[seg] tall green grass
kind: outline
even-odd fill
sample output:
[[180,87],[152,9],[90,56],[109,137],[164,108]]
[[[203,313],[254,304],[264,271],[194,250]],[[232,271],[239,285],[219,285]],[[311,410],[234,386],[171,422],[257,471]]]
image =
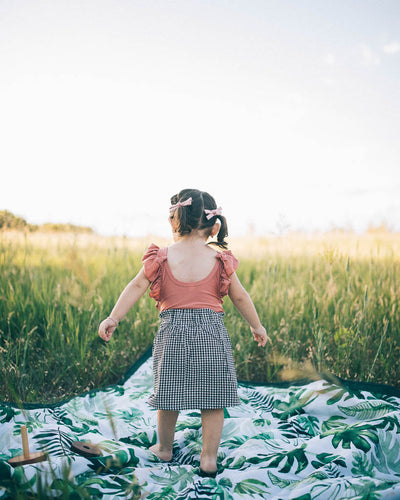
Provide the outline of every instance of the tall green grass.
[[[250,294],[272,341],[265,349],[259,348],[253,339],[249,329],[228,298],[225,299],[225,322],[231,337],[238,377],[242,380],[269,382],[313,375],[317,372],[326,371],[343,378],[384,383],[400,387],[400,322],[398,281],[400,272],[399,235],[381,238],[349,235],[332,238],[292,238],[232,243],[232,250],[240,257],[238,276]],[[149,241],[133,241],[80,236],[75,237],[1,234],[0,239],[0,400],[32,402],[52,402],[118,381],[127,369],[150,345],[157,331],[158,313],[154,303],[146,294],[121,323],[110,342],[105,344],[97,335],[98,323],[108,315],[123,288],[141,267],[141,258]]]

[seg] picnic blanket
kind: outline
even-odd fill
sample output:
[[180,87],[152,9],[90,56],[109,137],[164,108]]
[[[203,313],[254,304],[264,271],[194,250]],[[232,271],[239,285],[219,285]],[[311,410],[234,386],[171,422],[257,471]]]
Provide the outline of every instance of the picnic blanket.
[[[215,479],[201,477],[197,474],[201,447],[201,424],[199,411],[181,411],[177,425],[173,460],[169,463],[161,462],[148,449],[156,440],[156,412],[146,401],[153,387],[151,351],[148,351],[129,371],[120,384],[93,391],[61,403],[47,406],[26,405],[22,408],[6,403],[0,403],[0,498],[17,498],[17,491],[33,495],[47,494],[39,498],[81,498],[212,499],[363,499],[400,498],[400,391],[392,387],[320,380],[264,385],[239,383],[239,393],[242,405],[225,410],[225,420],[219,455],[219,473]],[[13,468],[6,462],[10,457],[22,454],[20,427],[23,423],[27,425],[31,451],[46,451],[49,460],[40,463]],[[75,441],[87,441],[101,445],[101,457],[86,458],[72,451],[71,443]]]

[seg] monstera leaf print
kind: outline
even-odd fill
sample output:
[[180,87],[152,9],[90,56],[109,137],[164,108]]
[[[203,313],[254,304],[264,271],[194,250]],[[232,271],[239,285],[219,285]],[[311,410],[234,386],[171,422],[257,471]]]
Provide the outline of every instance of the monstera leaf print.
[[[92,397],[88,397],[86,398],[78,398],[70,400],[65,406],[61,407],[56,407],[54,410],[64,411],[72,417],[75,421],[80,422],[84,422],[90,426],[94,426],[98,425],[98,419],[94,417],[94,413],[99,402],[98,400],[96,406],[96,400]],[[64,417],[62,413],[57,413],[61,419]],[[102,407],[105,397],[101,397],[101,401]]]
[[342,467],[346,467],[346,463],[344,459],[338,455],[334,455],[329,453],[321,453],[316,455],[316,459],[311,461],[311,463],[315,469],[319,469],[322,467],[326,466],[327,464],[334,463]]
[[279,487],[280,489],[284,489],[289,487],[292,483],[297,482],[286,478],[281,478],[277,476],[270,471],[268,471],[268,476],[272,484],[273,485]]
[[119,396],[123,396],[125,393],[125,389],[123,385],[116,385],[104,389],[103,392],[106,393],[110,393],[118,397]]
[[[225,440],[221,442],[221,447],[226,447],[230,448],[232,447],[237,448],[241,446],[246,443],[249,439],[249,436],[245,435],[240,435],[242,436],[234,436],[229,439]],[[269,438],[271,438],[271,435],[269,435]]]
[[49,413],[53,416],[54,419],[58,424],[62,424],[70,429],[74,433],[79,436],[79,435],[83,435],[88,433],[93,427],[98,425],[98,420],[93,419],[89,415],[85,414],[81,415],[72,415],[76,418],[73,419],[71,413],[64,408],[60,407],[56,407],[53,409],[49,409]]
[[382,500],[386,495],[382,496],[380,492],[386,490],[390,487],[392,483],[388,482],[384,482],[378,485],[373,480],[364,478],[360,478],[358,482],[355,482],[349,486],[348,490],[355,492],[351,498],[358,500]]
[[273,416],[282,420],[285,420],[292,416],[305,412],[303,408],[309,404],[319,396],[312,391],[302,390],[299,391],[293,392],[290,393],[289,402],[281,401],[275,401],[274,404],[275,411],[271,412]]
[[89,467],[97,472],[108,473],[114,473],[118,474],[121,468],[128,466],[133,467],[137,465],[139,461],[138,457],[135,454],[135,450],[132,448],[118,450],[111,455],[107,456],[93,457],[89,458],[90,463]]
[[380,439],[379,445],[376,445],[371,456],[371,463],[375,470],[388,474],[395,473],[400,478],[400,444],[395,433],[385,432],[378,430],[378,435]]
[[379,420],[378,422],[374,422],[374,427],[388,431],[390,431],[394,430],[398,433],[400,433],[400,420],[398,416],[399,415],[394,415],[388,414],[378,419]]
[[[316,498],[326,499],[333,500],[341,500],[347,497],[344,492],[348,490],[351,485],[348,481],[344,480],[337,479],[336,481],[322,482],[318,482],[311,487],[309,493],[296,499],[297,500],[300,498],[310,500]],[[354,500],[367,500],[368,497],[365,498],[361,497],[350,497]],[[307,481],[304,481],[300,484],[303,484]]]
[[246,479],[239,482],[235,485],[234,489],[234,493],[241,495],[247,498],[255,497],[254,495],[260,496],[261,495],[265,495],[268,493],[269,489],[266,484],[259,480],[255,479]]
[[[188,487],[175,493],[174,500],[203,499],[214,499],[233,500],[236,498],[231,494],[232,490],[232,482],[227,478],[220,478],[209,478],[201,480],[198,479],[193,481]],[[159,498],[158,496],[153,498]]]
[[151,493],[146,497],[149,500],[161,500],[159,499],[168,500],[176,500],[177,496],[177,492],[175,490],[173,486],[169,485],[170,486],[165,486],[159,489],[157,492]]
[[262,418],[255,418],[257,419],[253,419],[253,424],[257,426],[262,426],[260,427],[268,426],[271,424],[271,420],[270,419]]
[[374,477],[374,466],[371,462],[368,455],[364,453],[359,452],[354,454],[354,458],[352,463],[353,467],[352,467],[351,471],[354,476],[358,476],[363,477],[367,476]]
[[369,440],[376,444],[379,441],[376,432],[374,432],[369,424],[361,425],[357,424],[347,425],[345,423],[341,418],[342,417],[334,416],[323,423],[320,438],[326,437],[333,434],[332,444],[336,449],[340,443],[342,447],[349,450],[352,443],[357,448],[365,452],[369,451],[371,447]]
[[[245,456],[241,455],[240,456],[230,457],[225,461],[225,467],[231,469],[245,470],[247,468],[251,467],[251,463],[247,463],[247,459]],[[262,463],[263,459],[259,461]]]
[[138,500],[141,496],[140,491],[140,487],[133,473],[127,477],[121,477],[120,475],[91,477],[84,474],[79,475],[76,479],[76,486],[68,480],[68,490],[65,492],[65,482],[60,484],[54,483],[52,485],[53,489],[58,489],[62,491],[64,485],[64,495],[60,498],[93,499],[100,499],[105,497],[110,498],[120,498],[132,500]]
[[[308,464],[308,459],[304,451],[305,445],[301,445],[300,447],[290,451],[283,451],[279,453],[270,454],[265,456],[265,460],[269,462],[268,465],[269,467],[276,468],[283,462],[283,465],[279,472],[286,473],[290,472],[294,464],[297,463],[297,469],[293,472],[297,474],[306,468]],[[251,458],[249,461],[251,462]]]
[[321,394],[325,394],[329,392],[335,392],[326,402],[327,405],[333,405],[337,403],[342,400],[345,401],[354,397],[360,400],[365,398],[361,391],[357,390],[353,390],[349,387],[346,387],[338,385],[333,385],[329,383],[324,384],[324,389],[317,391]]
[[175,487],[176,490],[179,491],[185,488],[188,483],[192,482],[193,478],[193,472],[192,468],[187,468],[183,466],[176,468],[172,468],[167,466],[163,469],[161,474],[151,473],[150,476],[151,479],[161,485],[164,485],[168,487]]
[[143,416],[143,411],[140,410],[135,408],[129,407],[131,408],[125,409],[119,409],[121,410],[111,412],[111,415],[116,418],[128,423],[131,423],[137,419]]
[[[196,430],[191,430],[184,434],[184,439],[185,445],[176,451],[174,455],[174,459],[182,464],[194,464],[197,459],[199,459],[202,446],[202,436],[200,431]],[[220,449],[219,451],[219,458],[223,455]]]
[[27,429],[28,433],[32,432],[35,429],[44,427],[43,426],[43,424],[39,421],[30,418],[25,420],[20,422],[20,421],[15,422],[15,424],[13,428],[13,434],[16,435],[20,436],[21,432],[21,426],[24,425],[28,428]]
[[201,421],[198,417],[196,418],[186,418],[177,422],[176,429],[177,432],[183,430],[189,430],[187,429],[195,430],[199,430],[201,427]]
[[252,439],[257,440],[261,440],[265,442],[266,441],[271,440],[274,438],[274,434],[271,432],[260,432],[252,437]]
[[22,413],[20,412],[22,411],[12,408],[11,406],[5,405],[1,407],[0,408],[0,424],[5,423],[10,421],[16,416]]
[[[287,387],[240,384],[238,388],[241,404],[224,411],[225,420],[218,462],[220,472],[215,478],[199,477],[198,470],[202,442],[201,415],[199,410],[183,411],[179,414],[171,463],[164,463],[148,450],[157,440],[157,412],[146,404],[152,371],[152,358],[147,358],[122,386],[95,391],[49,407],[16,409],[0,403],[0,500],[11,498],[65,498],[177,500],[205,499],[216,500],[262,500],[266,499],[339,500],[350,498],[357,500],[400,498],[400,399],[392,389],[387,395],[370,392],[365,384],[351,384],[361,390],[353,390],[321,380]],[[38,449],[49,452],[49,460],[43,463],[13,468],[7,463],[9,457],[21,454],[20,426],[27,424],[32,451]],[[96,442],[103,452],[100,457],[86,458],[71,451],[70,444],[74,440]],[[111,428],[110,419],[114,422],[115,430]]]
[[139,433],[136,433],[131,436],[120,438],[120,441],[126,443],[134,445],[140,447],[144,448],[148,448],[156,443],[157,439],[157,435],[156,430],[152,429],[148,431],[143,431]]

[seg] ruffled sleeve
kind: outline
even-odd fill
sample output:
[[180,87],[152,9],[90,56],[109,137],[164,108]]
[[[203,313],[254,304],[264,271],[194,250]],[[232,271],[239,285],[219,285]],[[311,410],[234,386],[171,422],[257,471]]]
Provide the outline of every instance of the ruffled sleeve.
[[217,257],[222,261],[222,267],[220,279],[220,296],[222,297],[228,294],[231,281],[230,277],[237,269],[239,264],[239,260],[234,256],[230,250],[228,250],[218,253]]
[[151,283],[149,296],[153,298],[157,301],[160,300],[161,281],[162,271],[162,265],[166,258],[166,254],[165,249],[160,249],[156,244],[151,244],[148,248],[143,257],[142,260],[144,271],[145,276]]

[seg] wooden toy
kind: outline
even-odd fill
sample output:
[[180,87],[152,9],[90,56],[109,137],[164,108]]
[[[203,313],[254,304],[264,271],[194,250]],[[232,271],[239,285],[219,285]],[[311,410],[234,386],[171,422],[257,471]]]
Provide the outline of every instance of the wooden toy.
[[96,457],[101,455],[101,451],[99,447],[96,445],[89,442],[84,442],[76,441],[71,443],[71,449],[75,452],[80,454],[85,457]]
[[22,425],[21,428],[22,445],[23,449],[23,454],[12,458],[8,460],[8,463],[14,467],[22,465],[32,464],[38,462],[45,461],[47,458],[46,454],[42,452],[38,452],[30,453],[28,440],[27,429],[26,425]]

